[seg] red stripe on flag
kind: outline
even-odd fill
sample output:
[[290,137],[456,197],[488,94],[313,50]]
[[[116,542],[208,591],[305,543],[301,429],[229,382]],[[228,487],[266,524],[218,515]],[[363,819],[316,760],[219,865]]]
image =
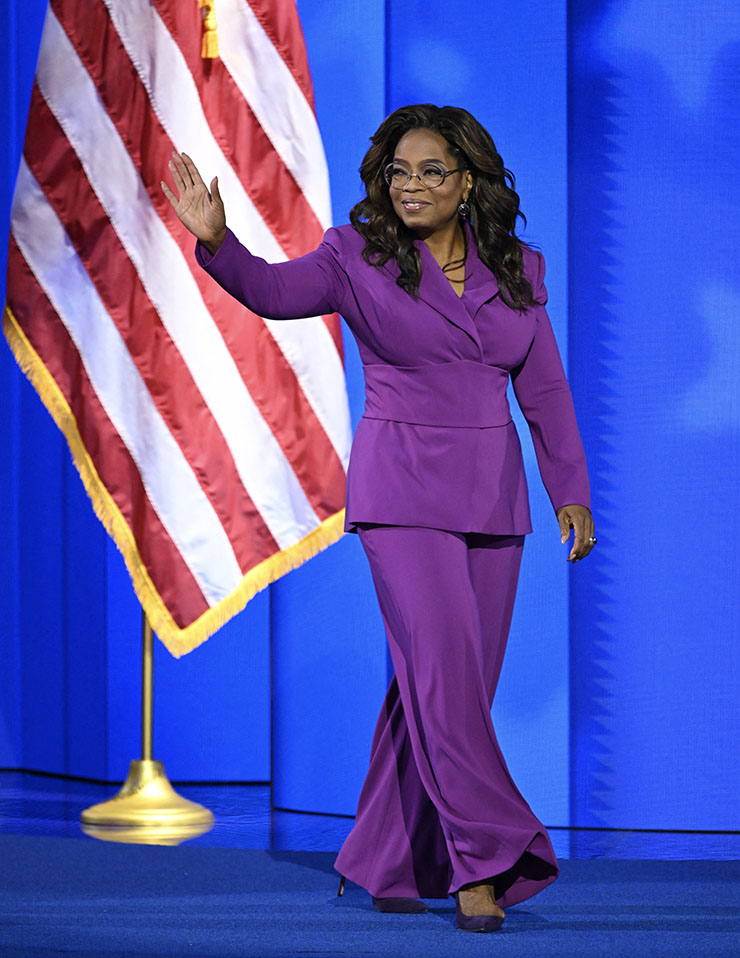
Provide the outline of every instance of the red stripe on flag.
[[[158,184],[166,170],[174,146],[153,111],[149,97],[102,3],[83,8],[53,0],[52,7],[94,82],[105,107],[141,176],[156,210],[167,225],[199,287],[205,303],[234,358],[245,385],[295,473],[314,511],[323,520],[343,507],[346,476],[341,461],[304,394],[294,372],[262,320],[242,308],[207,276],[194,262],[192,237],[175,217]],[[192,5],[176,4],[178,15]],[[198,65],[201,70],[203,62],[198,53]],[[245,102],[237,92],[242,110]],[[200,19],[194,20],[200,30]]]
[[9,246],[8,268],[13,280],[13,296],[9,302],[17,321],[64,396],[76,421],[77,428],[91,463],[136,539],[138,553],[154,585],[179,627],[185,627],[209,609],[196,581],[157,515],[146,493],[136,466],[120,436],[106,414],[88,377],[75,345],[46,295],[35,278],[11,234]]
[[[78,158],[39,91],[34,84],[26,141],[26,158],[30,168],[62,223],[143,379],[158,410],[189,463],[228,536],[243,573],[279,548],[242,484],[227,443],[196,386],[189,369],[161,321],[104,210],[93,191]],[[167,369],[167,381],[163,381],[162,371]]]

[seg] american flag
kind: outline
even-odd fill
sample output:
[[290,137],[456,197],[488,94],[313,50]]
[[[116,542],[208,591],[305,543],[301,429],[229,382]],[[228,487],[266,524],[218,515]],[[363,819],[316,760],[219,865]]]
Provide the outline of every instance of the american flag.
[[229,298],[194,263],[192,238],[178,222],[159,187],[173,149],[188,151],[208,179],[217,174],[230,226],[252,251],[275,263],[315,249],[331,221],[328,181],[302,32],[293,0],[52,0],[47,13],[12,212],[4,331],[14,353],[62,430],[98,515],[121,549],[148,620],[173,655],[188,653],[242,608],[255,592],[341,536],[350,431],[339,325],[336,315],[286,323],[259,319]]

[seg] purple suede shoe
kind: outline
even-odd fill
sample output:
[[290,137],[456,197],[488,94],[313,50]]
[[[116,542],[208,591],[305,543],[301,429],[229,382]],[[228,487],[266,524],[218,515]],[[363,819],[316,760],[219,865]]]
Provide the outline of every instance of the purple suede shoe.
[[[425,903],[417,899],[402,897],[394,897],[378,898],[373,895],[372,902],[374,907],[378,912],[385,913],[395,913],[418,914],[425,913],[428,909]],[[341,897],[344,893],[345,884],[346,880],[344,876],[340,876],[340,881],[337,895]]]
[[424,913],[428,910],[427,906],[424,902],[417,899],[404,897],[395,897],[379,898],[372,896],[372,902],[374,907],[378,912],[385,913],[395,913],[418,914]]
[[497,930],[503,925],[504,917],[493,915],[478,915],[470,916],[465,914],[462,910],[459,901],[458,893],[453,894],[456,904],[456,925],[459,930],[478,932],[492,932]]

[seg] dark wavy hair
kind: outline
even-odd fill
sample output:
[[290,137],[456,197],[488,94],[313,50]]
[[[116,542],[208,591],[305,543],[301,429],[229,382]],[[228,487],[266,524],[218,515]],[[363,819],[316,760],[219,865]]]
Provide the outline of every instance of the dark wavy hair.
[[474,183],[468,199],[470,210],[470,222],[480,258],[493,273],[498,281],[501,299],[511,307],[522,311],[535,302],[531,285],[523,273],[522,243],[515,234],[516,218],[526,219],[519,209],[519,197],[514,188],[514,175],[505,168],[491,136],[468,111],[455,107],[421,104],[401,107],[388,116],[371,139],[372,145],[363,159],[359,172],[367,195],[350,210],[350,222],[366,241],[363,256],[368,263],[380,267],[394,258],[400,270],[397,284],[414,297],[418,295],[421,276],[420,256],[414,245],[415,235],[398,217],[393,208],[383,170],[393,158],[398,142],[411,129],[424,129],[437,133],[444,138],[458,166],[471,172]]

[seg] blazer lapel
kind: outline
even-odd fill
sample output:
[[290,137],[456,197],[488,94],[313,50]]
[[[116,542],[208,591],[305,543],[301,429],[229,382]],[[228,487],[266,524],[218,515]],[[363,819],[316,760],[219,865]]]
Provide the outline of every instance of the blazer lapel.
[[499,286],[495,276],[479,257],[476,243],[470,227],[466,222],[465,226],[468,240],[468,254],[466,266],[466,277],[464,293],[464,298],[469,305],[470,314],[475,316],[481,306],[495,298],[499,293]]
[[[415,244],[421,255],[422,276],[419,291],[419,298],[437,311],[448,321],[463,331],[482,349],[479,334],[467,307],[457,295],[431,252],[422,240],[417,240]],[[469,236],[468,257],[476,245]]]
[[[478,256],[477,245],[470,226],[466,222],[467,243],[466,278],[463,298],[458,297],[425,243],[421,239],[414,242],[421,256],[422,275],[418,297],[438,312],[448,321],[463,331],[482,349],[480,337],[473,318],[484,304],[495,298],[499,292],[498,282],[493,274]],[[395,260],[390,260],[384,267],[396,279],[399,273]]]

